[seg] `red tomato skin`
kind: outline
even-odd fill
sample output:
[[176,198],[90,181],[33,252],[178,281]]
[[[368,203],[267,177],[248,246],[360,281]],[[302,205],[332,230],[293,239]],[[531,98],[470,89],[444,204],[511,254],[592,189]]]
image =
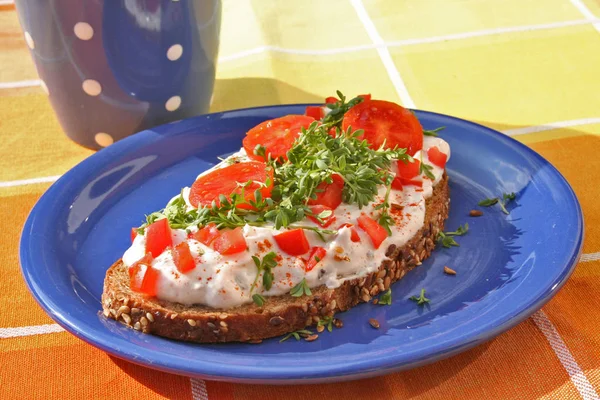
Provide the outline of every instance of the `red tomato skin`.
[[157,292],[157,284],[160,276],[160,272],[152,267],[151,264],[152,259],[151,255],[148,254],[135,263],[129,268],[130,284],[130,288],[134,291],[142,293],[151,296],[156,296]]
[[146,239],[145,251],[155,257],[159,256],[166,248],[173,245],[172,241],[171,230],[167,219],[165,218],[156,221],[147,227],[145,231]]
[[192,270],[196,267],[196,264],[190,250],[188,243],[184,241],[179,244],[175,246],[172,253],[174,262],[179,272],[186,273]]
[[305,111],[305,115],[314,118],[315,120],[319,120],[323,118],[323,109],[319,106],[307,106]]
[[357,96],[360,97],[364,99],[364,101],[368,101],[371,100],[371,94],[365,94]]
[[402,178],[407,179],[411,179],[419,175],[420,167],[420,162],[418,159],[414,159],[412,163],[407,161],[405,164],[403,161],[397,161],[398,175]]
[[[309,116],[303,115],[288,115],[263,122],[249,130],[243,140],[243,146],[249,158],[256,161],[265,162],[269,155],[275,160],[280,159],[287,160],[287,153],[292,147],[293,143],[299,136],[302,128],[307,128],[315,119]],[[254,154],[255,147],[260,144],[266,148],[265,157]]]
[[351,228],[351,241],[354,242],[360,242],[361,240],[358,232],[354,226],[353,224],[347,223],[343,223],[338,229],[338,230],[344,227],[348,227]]
[[447,161],[447,155],[441,152],[437,146],[434,146],[429,149],[427,153],[428,157],[432,164],[444,169]]
[[203,227],[196,232],[191,235],[194,239],[203,244],[209,246],[214,240],[220,236],[220,232],[217,228],[215,223],[210,223]]
[[402,178],[398,176],[395,176],[391,184],[391,188],[395,190],[401,190],[403,189]]
[[397,104],[391,102],[380,100],[366,100],[351,108],[345,115],[342,124],[342,128],[344,131],[350,127],[355,130],[361,129],[365,130],[361,138],[366,140],[372,148],[377,149],[385,142],[385,148],[391,148],[397,147],[407,149],[408,154],[412,155],[423,147],[423,130],[421,124],[413,113],[409,110]]
[[388,236],[387,232],[378,222],[366,215],[361,215],[357,220],[359,227],[366,232],[369,236],[375,249],[379,248],[381,244]]
[[291,229],[293,230],[288,230],[274,236],[275,241],[281,250],[286,253],[293,256],[298,256],[304,254],[310,250],[310,245],[306,237],[303,229]]
[[139,228],[133,227],[132,226],[130,235],[132,244],[135,239],[138,233],[137,234],[137,229]]
[[305,265],[305,271],[308,272],[312,270],[326,255],[326,250],[323,248],[318,246],[314,246],[310,254],[309,258]]
[[309,207],[311,211],[314,215],[318,215],[324,211],[332,211],[332,214],[328,217],[324,218],[321,223],[317,218],[312,216],[308,216],[308,218],[322,227],[327,227],[331,225],[336,219],[332,209],[326,206],[318,204],[319,205],[314,205]]
[[[245,199],[249,201],[254,199],[254,193],[256,189],[259,189],[264,199],[270,197],[273,186],[273,170],[261,162],[251,161],[247,162],[234,164],[214,171],[197,179],[192,185],[189,196],[190,203],[193,207],[210,206],[214,200],[218,207],[220,205],[219,196],[222,194],[229,198],[232,193],[241,193],[241,188],[238,187],[237,182],[245,183],[250,180],[258,182],[265,182],[269,180],[269,186],[253,183],[245,189]],[[237,208],[252,209],[251,205],[247,203],[241,203]]]
[[332,96],[325,98],[325,103],[328,104],[332,104],[338,102],[338,99],[334,97],[330,97]]
[[229,255],[238,253],[247,250],[247,244],[243,236],[242,229],[238,227],[232,230],[222,230],[220,236],[213,241],[213,249],[223,255]]
[[322,182],[317,186],[316,193],[317,198],[308,200],[308,205],[322,205],[328,207],[332,210],[334,210],[342,203],[344,182],[343,178],[339,174],[334,174],[330,177],[333,179],[332,183]]

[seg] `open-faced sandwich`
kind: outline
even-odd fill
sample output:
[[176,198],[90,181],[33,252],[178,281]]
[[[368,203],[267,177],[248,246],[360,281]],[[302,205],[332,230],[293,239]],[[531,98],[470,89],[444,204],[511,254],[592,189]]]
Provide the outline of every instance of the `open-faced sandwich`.
[[162,211],[148,215],[146,223],[132,230],[132,246],[107,271],[102,299],[104,315],[141,331],[179,340],[199,342],[254,342],[332,321],[335,314],[375,298],[429,256],[448,216],[449,194],[445,164],[450,155],[449,145],[437,136],[423,135],[423,129],[413,112],[393,103],[371,99],[369,95],[359,96],[348,101],[339,93],[340,98],[328,98],[324,106],[307,108],[306,115],[290,115],[263,122],[247,132],[242,149],[202,174],[168,203]]

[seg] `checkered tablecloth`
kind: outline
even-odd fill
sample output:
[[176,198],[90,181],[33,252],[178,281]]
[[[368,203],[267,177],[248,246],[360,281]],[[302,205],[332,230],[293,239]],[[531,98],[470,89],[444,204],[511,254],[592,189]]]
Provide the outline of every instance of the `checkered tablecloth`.
[[267,386],[209,382],[159,372],[116,359],[63,331],[40,309],[27,290],[19,271],[18,244],[21,229],[29,211],[52,182],[93,152],[70,142],[61,130],[37,76],[11,0],[0,0],[0,275],[0,398],[107,398],[134,399],[155,398],[263,400],[276,399],[418,398],[463,399],[599,398],[600,386],[600,159],[596,147],[600,142],[600,0],[353,0],[224,0],[221,44],[213,111],[280,103],[319,102],[338,89],[347,94],[367,93],[408,106],[454,115],[495,128],[528,145],[552,162],[564,175],[576,191],[586,216],[584,254],[571,279],[549,304],[531,318],[488,343],[454,357],[418,369],[355,382],[310,386]]

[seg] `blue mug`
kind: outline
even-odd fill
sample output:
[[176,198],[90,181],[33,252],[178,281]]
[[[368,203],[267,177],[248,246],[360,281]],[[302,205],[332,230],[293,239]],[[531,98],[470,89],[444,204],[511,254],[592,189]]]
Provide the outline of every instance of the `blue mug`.
[[44,89],[67,136],[83,146],[94,149],[105,147],[122,138],[153,126],[208,112],[214,85],[221,17],[221,0],[17,0],[16,4],[21,25]]

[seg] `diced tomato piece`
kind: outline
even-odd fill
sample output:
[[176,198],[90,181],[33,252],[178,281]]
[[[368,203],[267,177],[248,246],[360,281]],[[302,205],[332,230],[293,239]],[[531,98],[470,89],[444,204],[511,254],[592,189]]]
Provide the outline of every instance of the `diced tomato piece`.
[[155,257],[159,256],[167,247],[172,246],[172,241],[171,230],[167,218],[158,220],[148,226],[145,231],[146,239],[145,251]]
[[188,243],[185,241],[177,245],[173,250],[173,260],[177,268],[181,273],[185,273],[192,270],[196,267],[196,264],[190,250]]
[[445,165],[447,161],[447,156],[446,154],[441,152],[437,146],[433,146],[428,150],[427,154],[430,161],[435,165],[441,168],[445,168]]
[[375,249],[379,248],[382,242],[387,238],[388,234],[386,230],[376,221],[368,216],[363,214],[357,219],[359,227],[365,231],[369,236],[372,242]]
[[224,255],[229,255],[238,253],[243,251],[247,249],[247,245],[240,226],[232,230],[222,230],[220,236],[215,239],[213,243],[214,250]]
[[305,115],[313,118],[317,120],[319,120],[323,118],[323,109],[319,106],[307,106],[306,108]]
[[399,178],[402,185],[405,186],[414,185],[412,186],[422,187],[423,182],[422,180],[410,179]]
[[161,272],[151,267],[152,256],[150,254],[146,254],[142,259],[137,261],[129,268],[130,288],[134,291],[143,293],[149,296],[156,296],[157,290],[157,283]]
[[364,99],[364,101],[372,100],[371,99],[371,94],[364,94],[362,95],[358,95],[358,97],[360,97]]
[[[304,115],[289,115],[282,117],[266,121],[249,130],[243,140],[243,146],[249,158],[258,161],[266,161],[269,155],[273,159],[277,160],[281,158],[287,160],[287,152],[291,149],[294,142],[299,136],[302,128],[306,128],[316,120],[312,117]],[[265,146],[265,157],[254,154],[254,151],[257,145]]]
[[401,190],[403,189],[402,178],[398,176],[396,176],[393,180],[391,184],[391,188],[395,190]]
[[346,224],[342,224],[338,229],[338,230],[344,227],[347,227],[351,229],[351,241],[354,242],[360,242],[361,240],[358,232],[354,226],[355,225],[348,223],[344,223]]
[[332,104],[338,102],[338,99],[334,97],[330,97],[332,96],[325,98],[325,103],[328,104]]
[[376,149],[385,143],[385,148],[406,148],[408,153],[412,155],[423,147],[423,130],[421,125],[416,116],[409,110],[397,104],[391,102],[379,100],[366,100],[351,108],[345,115],[342,124],[342,128],[345,132],[350,126],[354,130],[362,129],[364,132],[361,138],[366,140],[372,148]]
[[273,236],[276,242],[280,249],[286,253],[294,256],[298,256],[304,254],[309,251],[310,245],[306,237],[303,229],[294,229],[290,230],[287,230],[281,233]]
[[[208,206],[214,201],[219,205],[219,196],[222,195],[229,197],[234,193],[240,194],[243,189],[239,187],[238,182],[243,184],[252,181],[244,190],[244,197],[246,201],[254,200],[254,192],[259,189],[264,199],[270,197],[273,186],[273,170],[261,162],[252,161],[241,163],[233,164],[229,166],[215,170],[197,179],[193,184],[190,191],[189,198],[191,205],[195,207]],[[252,209],[251,205],[247,203],[238,204],[238,208],[248,209]],[[266,185],[268,179],[270,184]]]
[[415,177],[419,175],[420,169],[420,162],[418,159],[414,159],[412,163],[407,161],[405,164],[403,161],[397,161],[398,175],[402,178],[406,179],[410,179]]
[[209,223],[209,224],[200,229],[192,235],[193,238],[204,245],[209,246],[216,238],[220,236],[220,232],[217,228],[215,223]]
[[[319,225],[323,227],[327,227],[333,223],[336,219],[335,215],[333,214],[333,210],[329,207],[323,205],[317,204],[319,205],[314,205],[309,207],[314,216],[308,216],[309,219],[313,221]],[[328,217],[322,218],[322,223],[315,217],[325,211],[329,211],[332,213]]]
[[136,237],[138,233],[137,232],[138,228],[133,227],[132,226],[130,235],[131,237],[131,242],[133,242]]
[[316,196],[316,199],[310,199],[308,202],[309,205],[322,205],[328,207],[332,210],[335,210],[342,202],[342,193],[344,185],[344,181],[342,177],[336,173],[331,176],[332,180],[332,183],[322,182],[318,185],[315,192]]
[[305,266],[305,271],[308,272],[312,270],[326,255],[326,251],[323,247],[314,246],[310,254],[309,258]]

